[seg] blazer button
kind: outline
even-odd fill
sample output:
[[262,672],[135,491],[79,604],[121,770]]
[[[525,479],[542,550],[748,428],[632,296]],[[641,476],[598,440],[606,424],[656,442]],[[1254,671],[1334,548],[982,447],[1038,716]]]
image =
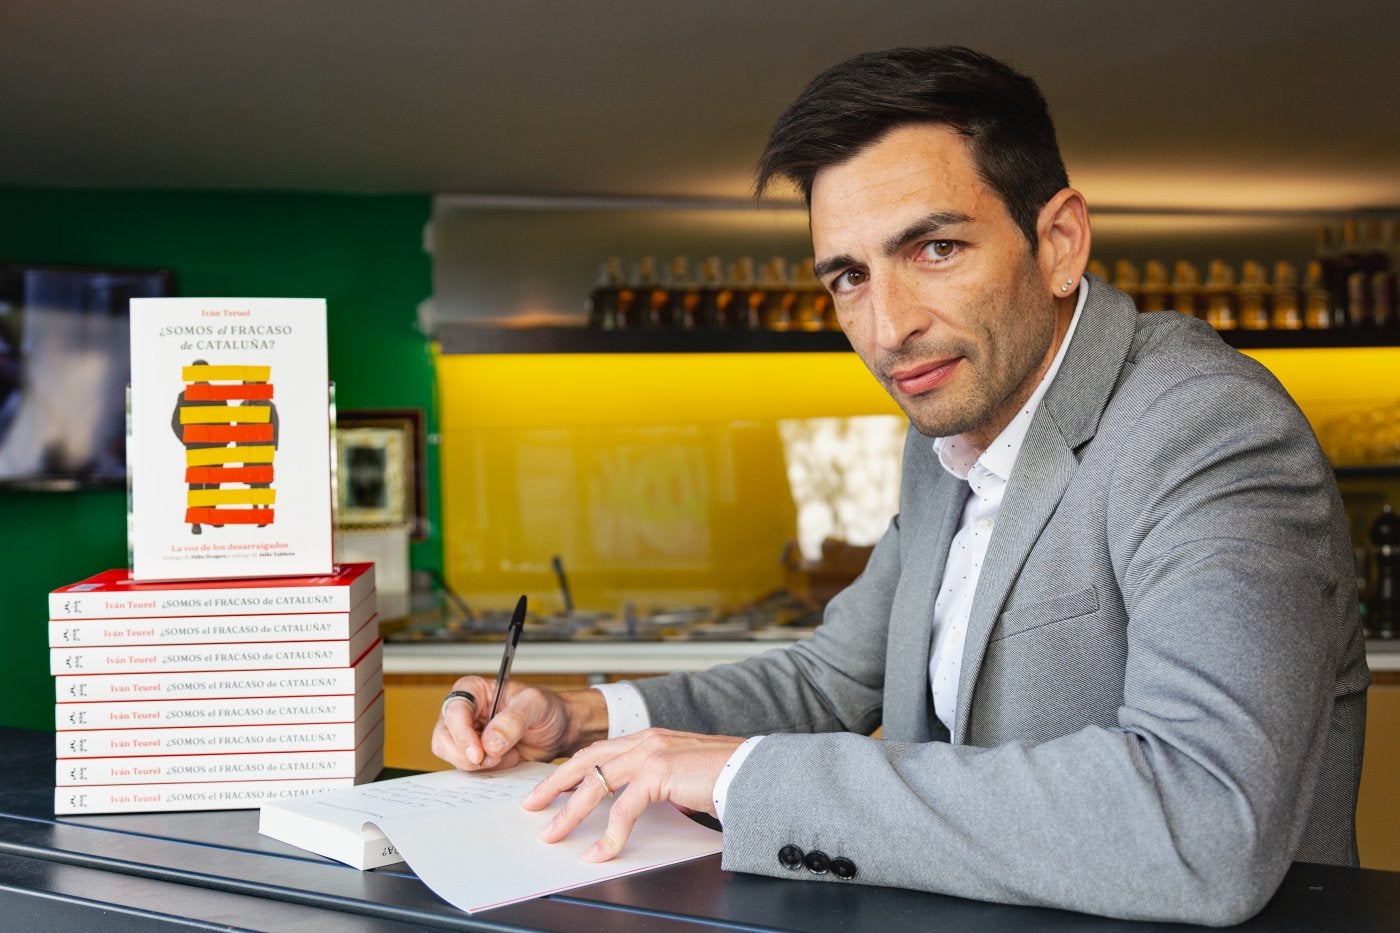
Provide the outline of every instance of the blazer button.
[[846,880],[850,880],[855,878],[857,873],[857,868],[854,862],[845,857],[839,856],[831,860],[830,869],[833,876],[839,879]]
[[810,873],[818,875],[826,874],[831,866],[831,862],[828,856],[819,850],[814,850],[806,854],[804,861],[806,867]]
[[789,844],[781,848],[778,853],[778,859],[781,865],[790,870],[795,870],[803,865],[804,857],[804,853],[799,847]]

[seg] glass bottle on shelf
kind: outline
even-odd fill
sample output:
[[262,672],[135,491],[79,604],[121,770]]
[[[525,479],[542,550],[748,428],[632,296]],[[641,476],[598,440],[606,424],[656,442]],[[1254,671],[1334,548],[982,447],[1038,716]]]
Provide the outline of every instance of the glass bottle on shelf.
[[1237,292],[1238,298],[1238,323],[1240,328],[1246,330],[1264,330],[1270,327],[1270,314],[1266,303],[1268,287],[1267,277],[1263,266],[1259,263],[1251,260],[1244,263],[1242,267],[1240,284]]
[[1391,220],[1382,224],[1377,222],[1374,243],[1375,257],[1370,260],[1371,267],[1369,303],[1371,323],[1377,327],[1390,328],[1397,324],[1397,303],[1400,299],[1397,277],[1400,273],[1400,256],[1396,255],[1400,243],[1397,239],[1397,221]]
[[814,275],[814,257],[806,257],[794,272],[792,284],[796,299],[792,317],[794,329],[805,331],[818,331],[824,328],[823,313],[819,298],[825,291]]
[[637,308],[640,326],[650,328],[664,327],[668,325],[667,315],[669,306],[667,291],[659,280],[655,260],[653,256],[645,256],[638,260],[634,279],[637,296]]
[[1091,259],[1086,266],[1086,273],[1093,275],[1106,282],[1111,281],[1111,276],[1107,267],[1102,261]]
[[1334,258],[1335,268],[1334,325],[1341,327],[1356,327],[1365,324],[1367,315],[1366,302],[1367,283],[1359,238],[1359,223],[1354,217],[1343,221],[1341,241],[1338,254]]
[[621,258],[614,256],[607,259],[600,267],[598,279],[587,300],[587,321],[590,328],[609,331],[618,329],[620,294],[623,288]]
[[1152,312],[1165,310],[1168,306],[1168,273],[1165,264],[1157,260],[1151,260],[1145,263],[1139,294],[1139,310],[1143,312]]
[[1297,330],[1302,328],[1303,323],[1298,286],[1296,266],[1288,262],[1280,261],[1275,264],[1270,306],[1270,323],[1272,328],[1280,330]]
[[1332,294],[1327,286],[1323,261],[1314,259],[1308,263],[1304,285],[1304,325],[1309,329],[1328,329],[1332,327],[1334,318]]
[[1207,321],[1214,329],[1222,331],[1235,330],[1239,324],[1233,296],[1234,284],[1234,273],[1230,266],[1219,259],[1209,262],[1207,277],[1202,289],[1205,300],[1205,316]]
[[796,304],[796,293],[789,279],[786,260],[782,257],[774,256],[763,269],[764,294],[760,312],[760,324],[763,329],[773,331],[787,331],[793,328],[793,315]]
[[731,317],[730,326],[739,329],[758,329],[760,322],[760,311],[764,297],[761,286],[755,281],[752,257],[744,256],[737,259],[731,266],[730,280],[734,291],[734,313]]
[[729,326],[734,293],[723,277],[723,266],[719,256],[711,256],[703,261],[700,272],[699,293],[700,306],[698,315],[701,327],[708,329],[722,329]]
[[667,279],[668,303],[667,317],[671,327],[686,330],[696,330],[703,326],[700,311],[700,289],[691,277],[689,260],[684,256],[675,256],[670,264]]
[[1186,260],[1178,260],[1174,265],[1171,284],[1170,307],[1188,316],[1201,317],[1201,312],[1198,305],[1200,282],[1198,269],[1194,264]]
[[[1317,229],[1316,245],[1312,262],[1319,263],[1321,287],[1327,290],[1329,297],[1329,314],[1330,320],[1326,327],[1339,326],[1344,323],[1346,315],[1346,274],[1339,250],[1334,240],[1332,227],[1322,226]],[[1308,323],[1309,328],[1320,329],[1323,325]]]

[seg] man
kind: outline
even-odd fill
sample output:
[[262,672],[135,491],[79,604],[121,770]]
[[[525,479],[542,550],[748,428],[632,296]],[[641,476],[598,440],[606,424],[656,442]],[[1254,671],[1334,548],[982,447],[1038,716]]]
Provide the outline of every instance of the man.
[[759,166],[759,191],[778,175],[794,179],[807,198],[817,267],[853,347],[910,418],[900,509],[860,578],[831,601],[812,640],[713,671],[562,694],[512,687],[503,711],[487,726],[493,682],[462,677],[432,736],[436,754],[470,770],[577,753],[523,801],[532,810],[575,790],[540,838],[555,842],[613,793],[607,830],[585,858],[615,856],[646,804],[663,800],[722,819],[726,869],[839,883],[861,882],[1134,918],[1233,923],[1258,911],[1294,860],[1355,864],[1354,818],[1367,680],[1346,523],[1331,471],[1302,416],[1268,372],[1225,346],[1204,323],[1170,312],[1140,316],[1124,295],[1083,274],[1091,246],[1086,204],[1065,176],[1048,110],[1033,81],[969,49],[945,48],[864,54],[819,76],[779,120]]

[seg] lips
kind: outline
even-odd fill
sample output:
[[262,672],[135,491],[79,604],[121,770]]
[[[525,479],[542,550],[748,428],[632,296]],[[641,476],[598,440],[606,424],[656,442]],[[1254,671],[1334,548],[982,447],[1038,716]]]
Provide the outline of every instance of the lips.
[[889,377],[894,387],[902,394],[908,396],[917,396],[936,389],[951,379],[962,357],[956,357],[951,359],[927,363],[891,372]]

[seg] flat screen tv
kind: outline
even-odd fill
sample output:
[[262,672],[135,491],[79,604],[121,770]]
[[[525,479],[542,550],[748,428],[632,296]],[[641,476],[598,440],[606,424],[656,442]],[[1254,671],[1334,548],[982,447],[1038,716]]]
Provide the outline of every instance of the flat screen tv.
[[0,265],[0,487],[56,490],[125,484],[125,387],[130,382],[129,298],[172,295],[176,276],[168,269]]

